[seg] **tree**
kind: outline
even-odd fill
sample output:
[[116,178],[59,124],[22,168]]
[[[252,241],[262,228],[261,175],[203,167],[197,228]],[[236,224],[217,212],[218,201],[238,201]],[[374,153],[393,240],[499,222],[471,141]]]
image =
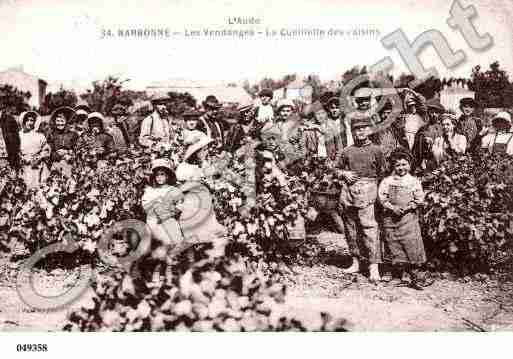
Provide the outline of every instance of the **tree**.
[[60,90],[55,93],[49,93],[46,95],[42,105],[41,106],[40,111],[42,115],[47,115],[53,112],[57,108],[65,106],[75,107],[77,103],[77,97],[74,91],[70,91],[66,90],[61,86]]
[[180,116],[186,111],[192,108],[196,107],[197,101],[192,95],[188,93],[168,92],[168,94],[170,101],[167,107],[171,115],[175,117]]
[[355,78],[359,76],[360,74],[360,70],[358,66],[356,66],[351,69],[346,71],[345,71],[343,75],[342,76],[342,81],[343,85],[345,85]]
[[1,86],[0,87],[0,110],[5,111],[6,113],[14,116],[30,109],[30,107],[27,102],[31,96],[31,92],[24,92],[10,85],[6,84]]
[[95,111],[108,115],[115,104],[119,103],[127,107],[131,106],[135,98],[139,95],[144,98],[145,94],[128,90],[122,90],[123,84],[130,80],[124,80],[122,81],[118,78],[109,76],[108,78],[103,81],[95,81],[91,84],[93,85],[93,90],[87,90],[87,93],[80,95],[80,98],[86,101],[90,108]]
[[506,71],[500,69],[500,65],[498,61],[491,63],[488,71],[482,72],[480,66],[473,67],[471,78],[471,89],[476,92],[476,100],[484,107],[510,107],[513,103],[513,99],[511,86]]

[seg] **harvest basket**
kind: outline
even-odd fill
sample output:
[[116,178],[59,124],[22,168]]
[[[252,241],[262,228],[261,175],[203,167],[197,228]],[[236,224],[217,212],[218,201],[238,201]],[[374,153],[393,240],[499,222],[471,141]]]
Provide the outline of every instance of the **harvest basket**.
[[316,210],[324,212],[336,210],[338,206],[340,195],[340,190],[322,191],[311,190],[310,193],[312,203]]

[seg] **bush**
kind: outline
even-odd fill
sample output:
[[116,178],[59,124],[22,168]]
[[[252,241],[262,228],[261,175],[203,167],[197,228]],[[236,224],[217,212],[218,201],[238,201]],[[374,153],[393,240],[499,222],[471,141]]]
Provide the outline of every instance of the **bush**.
[[441,167],[424,177],[423,184],[426,194],[426,200],[421,218],[423,236],[432,268],[440,270],[448,269],[462,274],[493,271],[512,254],[513,234],[513,157],[505,155],[485,155],[474,159],[465,156],[443,163]]
[[[233,251],[201,245],[190,249],[175,261],[169,268],[165,280],[152,281],[139,275],[120,272],[112,276],[104,277],[94,285],[95,295],[87,300],[82,308],[71,313],[64,329],[72,331],[164,331],[168,330],[191,331],[272,331],[294,330],[298,331],[315,330],[343,331],[344,321],[333,319],[321,312],[322,325],[309,327],[298,320],[281,315],[279,309],[285,298],[286,288],[279,282],[270,265],[263,262],[251,262]],[[155,268],[164,263],[145,265],[141,263],[140,268]]]

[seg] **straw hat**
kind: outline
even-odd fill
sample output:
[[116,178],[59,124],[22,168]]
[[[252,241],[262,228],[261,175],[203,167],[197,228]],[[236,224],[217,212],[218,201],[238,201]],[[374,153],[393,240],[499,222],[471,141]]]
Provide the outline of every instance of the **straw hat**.
[[291,107],[293,110],[295,107],[294,102],[290,99],[283,99],[279,101],[277,105],[277,112],[280,112],[283,107]]
[[69,122],[72,117],[75,113],[75,110],[72,108],[67,106],[63,106],[58,108],[53,111],[50,117],[50,123],[54,123],[57,116],[61,114],[63,114],[66,119],[66,122]]
[[154,160],[153,160],[151,165],[152,177],[153,179],[155,175],[155,174],[158,169],[163,169],[167,172],[169,177],[168,180],[168,184],[175,184],[177,180],[175,172],[171,163],[169,160],[163,158],[159,158]]
[[502,111],[498,113],[492,118],[493,127],[498,127],[496,126],[501,119],[504,124],[504,122],[511,126],[512,122],[511,116],[508,112],[504,111]]

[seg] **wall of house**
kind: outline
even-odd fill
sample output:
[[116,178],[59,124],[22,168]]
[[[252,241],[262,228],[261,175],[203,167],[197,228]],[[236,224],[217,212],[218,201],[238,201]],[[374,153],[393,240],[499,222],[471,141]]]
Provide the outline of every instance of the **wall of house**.
[[[31,97],[28,101],[29,105],[38,108],[44,98],[46,85],[42,82],[37,78],[22,72],[14,71],[8,71],[0,73],[0,84],[8,84],[17,88],[22,91],[27,91],[31,93]],[[42,84],[40,86],[40,81]]]

